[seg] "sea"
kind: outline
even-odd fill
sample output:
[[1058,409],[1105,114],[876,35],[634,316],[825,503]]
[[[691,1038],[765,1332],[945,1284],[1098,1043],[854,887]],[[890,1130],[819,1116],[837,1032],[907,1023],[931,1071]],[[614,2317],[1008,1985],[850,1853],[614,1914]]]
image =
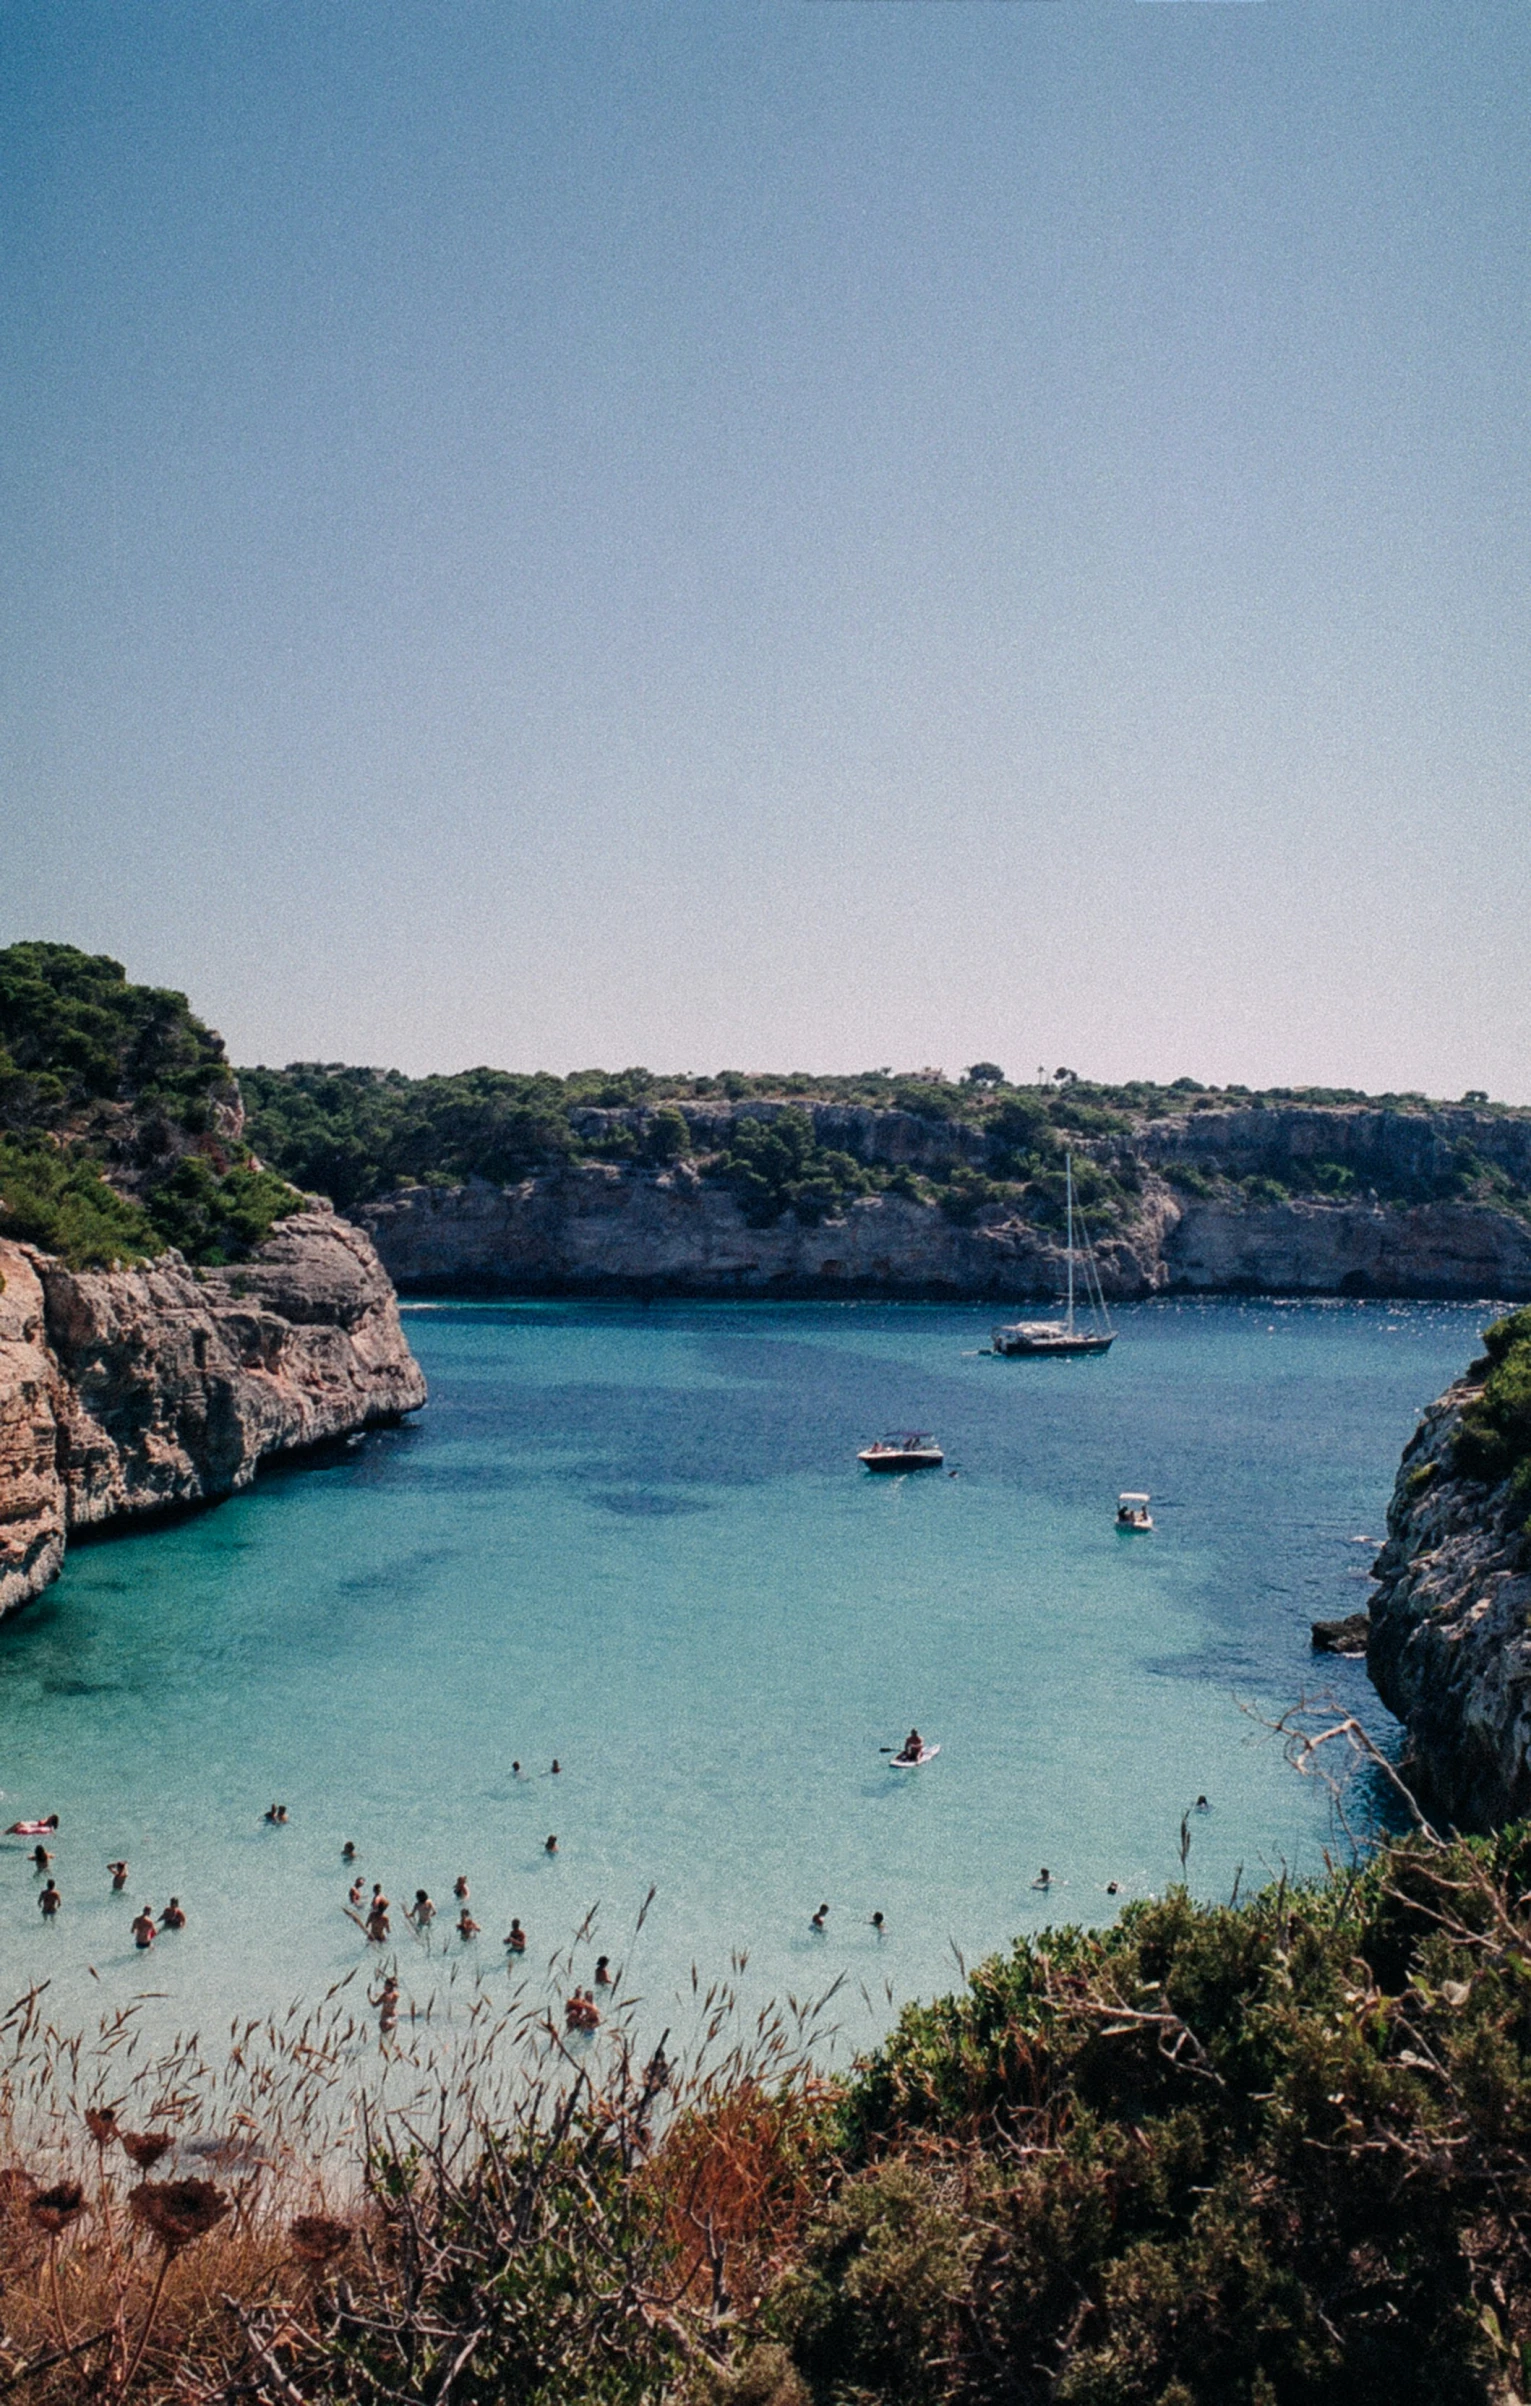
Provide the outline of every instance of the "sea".
[[[904,2003],[948,1991],[985,1955],[1053,1922],[1099,1923],[1183,1878],[1204,1899],[1321,1872],[1376,1812],[1375,1780],[1346,1796],[1293,1768],[1275,1722],[1303,1701],[1357,1715],[1385,1750],[1399,1737],[1357,1662],[1312,1655],[1309,1624],[1362,1607],[1399,1456],[1420,1411],[1470,1357],[1493,1306],[1170,1299],[1121,1310],[1114,1350],[1095,1360],[1000,1360],[987,1352],[992,1311],[939,1305],[442,1300],[404,1310],[432,1395],[422,1414],[180,1522],[73,1548],[58,1583],[0,1629],[0,1777],[7,1818],[57,1813],[58,1918],[45,1926],[27,1843],[0,1841],[0,1973],[8,1998],[41,1986],[55,2028],[88,2027],[126,2007],[184,2031],[277,2012],[394,1965],[414,2013],[500,1999],[511,1982],[588,1980],[604,1952],[641,2024],[672,2028],[722,1981],[749,2012],[824,1998],[819,2043],[842,2062],[875,2043]],[[862,1471],[857,1448],[892,1428],[936,1432],[945,1468],[891,1479]],[[344,1842],[392,1901],[392,1941],[372,1948],[349,1911]],[[141,1955],[129,1921],[175,1894],[188,1924]],[[1120,1490],[1152,1491],[1152,1534],[1117,1532]],[[941,1752],[917,1773],[889,1763],[912,1724]],[[402,1917],[420,1887],[439,1908],[427,1942]],[[529,1952],[508,1970],[502,1942],[517,1915]],[[481,1933],[456,1937],[459,1876]],[[129,1861],[127,1890],[112,1893],[110,1859]]]

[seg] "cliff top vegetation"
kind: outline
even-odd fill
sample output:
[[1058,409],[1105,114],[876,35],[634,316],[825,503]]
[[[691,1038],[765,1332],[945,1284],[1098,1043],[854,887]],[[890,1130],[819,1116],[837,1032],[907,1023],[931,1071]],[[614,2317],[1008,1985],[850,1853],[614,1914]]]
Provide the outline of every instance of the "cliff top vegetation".
[[184,994],[130,983],[120,963],[64,945],[28,941],[0,951],[0,1233],[37,1244],[77,1267],[142,1262],[174,1244],[192,1261],[214,1263],[238,1257],[303,1200],[286,1181],[256,1164],[243,1137],[239,1090],[221,1038],[193,1014]]
[[[1353,1089],[1209,1089],[1186,1077],[1170,1085],[1093,1083],[1063,1069],[1029,1086],[1007,1081],[997,1063],[979,1062],[956,1081],[933,1069],[907,1073],[663,1076],[638,1068],[558,1076],[487,1069],[413,1079],[395,1071],[314,1062],[240,1071],[250,1134],[263,1159],[347,1211],[405,1184],[479,1177],[502,1184],[576,1160],[696,1161],[702,1174],[729,1183],[760,1225],[789,1207],[809,1219],[888,1187],[963,1220],[1010,1210],[1050,1225],[1061,1215],[1062,1150],[1074,1149],[1085,1215],[1104,1228],[1127,1213],[1149,1159],[1187,1193],[1271,1204],[1293,1194],[1406,1202],[1462,1198],[1521,1212],[1531,1206],[1531,1113],[1469,1097],[1459,1106],[1432,1105],[1420,1094],[1368,1097]],[[903,1113],[935,1136],[923,1168],[912,1168],[882,1141],[876,1114]],[[1332,1122],[1332,1143],[1293,1142],[1294,1116],[1318,1111]]]

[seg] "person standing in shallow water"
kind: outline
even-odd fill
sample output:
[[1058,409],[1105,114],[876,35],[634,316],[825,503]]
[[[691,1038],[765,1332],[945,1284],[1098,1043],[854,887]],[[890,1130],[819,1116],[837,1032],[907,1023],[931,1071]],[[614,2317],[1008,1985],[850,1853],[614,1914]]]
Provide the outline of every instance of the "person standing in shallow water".
[[156,1925],[151,1906],[146,1903],[130,1927],[137,1948],[142,1952],[152,1948],[157,1934]]
[[39,1895],[39,1907],[45,1919],[50,1921],[60,1909],[62,1899],[54,1880],[50,1875]]

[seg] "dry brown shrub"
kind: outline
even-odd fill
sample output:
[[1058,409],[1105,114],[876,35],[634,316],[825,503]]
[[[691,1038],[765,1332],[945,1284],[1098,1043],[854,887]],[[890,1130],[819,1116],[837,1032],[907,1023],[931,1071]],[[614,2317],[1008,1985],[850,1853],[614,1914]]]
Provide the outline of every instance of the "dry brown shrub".
[[823,2083],[807,2078],[777,2088],[749,2076],[677,2116],[641,2176],[660,2200],[678,2254],[681,2295],[698,2305],[721,2282],[734,2312],[753,2311],[793,2252],[824,2177],[827,2107],[832,2092]]

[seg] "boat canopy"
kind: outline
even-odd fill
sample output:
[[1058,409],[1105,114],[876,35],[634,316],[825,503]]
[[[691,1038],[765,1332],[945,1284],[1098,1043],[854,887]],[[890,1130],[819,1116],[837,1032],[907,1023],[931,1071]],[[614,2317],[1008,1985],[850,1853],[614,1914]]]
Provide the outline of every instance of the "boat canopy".
[[1150,1494],[1146,1492],[1124,1491],[1119,1495],[1119,1503],[1125,1505],[1146,1505],[1151,1499]]

